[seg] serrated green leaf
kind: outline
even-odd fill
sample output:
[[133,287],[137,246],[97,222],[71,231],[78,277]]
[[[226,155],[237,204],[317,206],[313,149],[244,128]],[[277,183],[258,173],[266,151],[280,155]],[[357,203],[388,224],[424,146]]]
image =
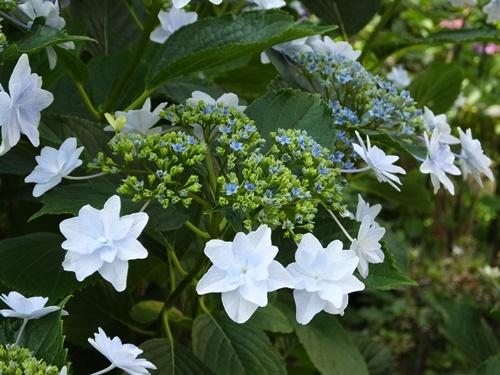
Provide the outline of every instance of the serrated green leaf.
[[491,357],[481,364],[476,371],[472,374],[475,375],[496,375],[500,374],[500,354]]
[[25,175],[30,173],[34,169],[37,164],[35,160],[35,156],[29,153],[21,147],[15,147],[5,154],[0,157],[0,174],[4,174]]
[[84,287],[95,280],[92,276],[81,282],[77,281],[73,272],[63,271],[62,263],[66,253],[61,247],[64,237],[51,233],[33,233],[23,236],[0,241],[0,281],[7,286],[23,294],[43,296],[55,300]]
[[285,315],[281,311],[281,310],[269,303],[267,306],[258,309],[252,316],[249,320],[249,323],[255,324],[259,328],[265,331],[273,332],[278,333],[284,333],[284,334],[293,332],[293,327],[289,323]]
[[214,373],[189,351],[179,344],[165,339],[153,339],[145,342],[139,346],[144,352],[140,357],[147,359],[156,366],[157,370],[150,370],[151,375],[161,375],[165,374],[174,375],[213,375]]
[[[113,195],[117,195],[116,190],[117,186],[109,183],[79,183],[70,185],[58,186],[43,195],[42,201],[44,205],[41,210],[36,213],[29,219],[30,221],[46,214],[71,214],[76,215],[82,207],[88,204],[95,208],[101,209],[106,201]],[[140,211],[142,203],[135,203],[125,198],[121,198],[121,215]]]
[[369,335],[359,334],[353,336],[353,341],[365,360],[370,375],[392,375],[394,372],[394,361],[389,349],[382,344],[373,340]]
[[270,132],[275,131],[279,128],[289,129],[290,128],[306,130],[308,135],[325,147],[330,148],[332,144],[334,133],[331,127],[332,120],[329,106],[317,95],[302,91],[289,89],[267,94],[253,102],[244,112],[253,120],[262,137],[267,140],[264,150],[270,148],[272,143],[269,137]]
[[20,39],[5,49],[1,55],[3,61],[19,58],[22,54],[33,54],[47,47],[69,42],[74,41],[90,41],[93,39],[83,36],[73,36],[69,35],[64,31],[42,24],[45,22],[43,18],[36,18],[29,31]]
[[289,322],[294,328],[298,338],[304,347],[310,359],[322,375],[343,375],[347,374],[368,375],[368,371],[364,360],[360,353],[342,327],[336,316],[322,312],[318,313],[311,322],[306,325],[299,324],[295,319],[294,302],[291,296],[281,295],[280,301],[278,305],[283,312],[287,317]]
[[274,45],[303,37],[314,35],[331,30],[331,27],[320,27],[305,23],[296,24],[291,15],[278,10],[244,12],[238,15],[226,15],[216,18],[205,18],[184,27],[175,32],[167,41],[158,48],[151,64],[151,69],[146,80],[146,87],[150,90],[157,88],[174,77],[182,75],[199,70],[213,67],[239,58],[243,56],[260,52]]
[[378,11],[380,4],[380,0],[302,0],[303,5],[325,23],[339,25],[345,32],[348,36],[355,34],[368,24],[368,23]]
[[216,374],[258,374],[265,375],[286,373],[283,361],[263,332],[251,323],[238,324],[229,319],[225,313],[219,313],[210,316],[205,314],[198,316],[194,322],[192,334],[193,342],[193,350],[196,356],[202,361]]
[[58,62],[63,65],[66,70],[75,81],[82,84],[88,80],[90,73],[88,68],[85,63],[78,58],[73,52],[63,48],[56,46],[53,48],[56,52],[58,58]]
[[452,106],[461,91],[461,85],[463,77],[461,70],[456,64],[449,64],[441,62],[434,62],[423,72],[414,78],[408,89],[415,100],[420,107],[427,106],[436,114],[444,113]]

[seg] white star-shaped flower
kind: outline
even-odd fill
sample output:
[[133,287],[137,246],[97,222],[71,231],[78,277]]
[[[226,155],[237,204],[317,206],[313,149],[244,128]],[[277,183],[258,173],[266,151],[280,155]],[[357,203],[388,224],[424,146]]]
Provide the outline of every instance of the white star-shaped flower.
[[376,216],[380,213],[382,206],[378,204],[372,206],[368,203],[364,201],[360,194],[358,194],[358,202],[357,209],[355,217],[356,221],[361,222],[365,216],[370,216],[370,225],[377,227],[380,227],[375,221]]
[[[173,6],[178,9],[182,8],[188,4],[191,0],[172,0]],[[221,4],[222,0],[210,0],[210,2],[217,5]]]
[[196,288],[197,294],[216,293],[222,293],[222,303],[229,317],[237,323],[243,323],[248,320],[258,307],[267,306],[267,293],[283,287],[293,288],[293,279],[281,264],[273,260],[279,249],[271,244],[271,229],[264,225],[249,234],[237,233],[232,243],[220,240],[210,240],[206,245],[204,252],[214,264],[201,279]]
[[383,263],[385,255],[381,249],[381,245],[379,242],[385,233],[385,229],[379,226],[371,225],[372,220],[369,215],[365,215],[361,222],[361,225],[359,229],[357,238],[355,238],[351,244],[350,250],[354,251],[359,259],[357,267],[362,277],[367,278],[369,268],[368,263]]
[[[118,118],[122,115],[126,121],[124,126],[118,131],[122,134],[139,134],[144,135],[161,132],[161,127],[151,128],[160,120],[159,113],[167,104],[166,102],[159,104],[151,113],[151,101],[149,97],[144,103],[143,107],[139,110],[131,110],[126,112],[120,111],[115,112],[115,117]],[[103,129],[106,131],[115,131],[112,126],[107,126]]]
[[53,102],[53,95],[48,91],[41,89],[42,81],[41,77],[34,73],[32,75],[27,54],[23,54],[19,59],[13,71],[9,81],[9,89],[10,95],[4,91],[0,91],[0,125],[2,133],[2,143],[0,146],[0,155],[4,154],[17,144],[20,139],[20,133],[25,134],[36,148],[39,144],[39,134],[38,127],[40,120],[40,111],[48,107]]
[[458,7],[463,7],[469,5],[476,5],[477,1],[478,0],[448,0],[453,6]]
[[68,138],[63,143],[59,149],[57,149],[47,146],[42,149],[40,155],[36,157],[37,165],[33,171],[25,178],[25,182],[31,182],[36,183],[33,192],[33,197],[38,197],[60,183],[62,179],[70,174],[75,169],[80,166],[83,162],[78,158],[83,150],[83,147],[76,148],[77,145],[76,138]]
[[257,5],[255,9],[269,9],[280,8],[286,5],[286,1],[282,0],[247,0],[247,2],[253,3]]
[[77,217],[64,220],[60,224],[60,230],[66,238],[61,247],[68,251],[62,264],[65,271],[75,271],[77,280],[81,281],[97,271],[119,291],[125,290],[128,270],[128,260],[146,258],[148,254],[146,250],[137,239],[147,223],[148,214],[141,212],[120,217],[120,198],[115,195],[108,199],[101,211],[87,205],[81,208]]
[[239,103],[239,99],[237,95],[233,93],[226,93],[221,96],[217,99],[212,98],[211,96],[203,92],[199,91],[193,91],[191,97],[185,101],[195,106],[197,106],[201,100],[206,104],[216,106],[214,105],[223,104],[224,107],[234,107],[240,111],[244,111],[247,107],[238,105]]
[[1,315],[8,318],[33,319],[38,319],[50,313],[61,309],[57,306],[44,307],[48,300],[48,298],[38,297],[33,297],[27,298],[17,292],[13,291],[7,295],[3,294],[0,299],[12,309],[4,309],[0,310]]
[[459,139],[451,135],[451,128],[447,121],[447,116],[444,114],[442,114],[435,116],[433,112],[428,108],[424,106],[424,119],[430,131],[437,129],[440,135],[440,142],[447,144],[456,144],[460,143]]
[[405,170],[402,168],[392,164],[400,158],[392,155],[387,156],[383,151],[376,146],[371,147],[371,143],[367,135],[367,147],[364,143],[358,132],[356,131],[356,135],[360,144],[352,143],[353,147],[355,151],[368,165],[374,172],[379,182],[387,182],[397,190],[401,190],[393,183],[395,182],[401,185],[399,178],[392,173],[406,174]]
[[428,155],[426,159],[420,167],[420,172],[430,175],[434,190],[436,194],[440,187],[440,183],[443,183],[444,187],[454,196],[454,186],[452,182],[446,174],[447,173],[454,175],[460,175],[460,171],[454,164],[455,157],[451,151],[449,145],[440,143],[440,134],[438,129],[434,129],[430,142],[427,133],[424,132],[424,136],[427,148]]
[[400,66],[393,66],[390,73],[388,73],[386,77],[398,88],[404,88],[410,85],[411,81],[410,77],[408,75],[408,71],[404,68]]
[[479,140],[472,138],[471,129],[467,129],[465,134],[459,127],[460,141],[462,146],[461,159],[459,159],[462,169],[464,179],[471,173],[480,186],[484,186],[479,173],[484,173],[491,181],[495,180],[493,174],[490,168],[491,161],[484,153]]
[[486,5],[482,8],[483,12],[487,14],[487,23],[494,23],[500,21],[500,0],[492,0]]
[[295,285],[293,292],[296,305],[296,319],[301,324],[307,324],[319,312],[323,310],[331,314],[343,314],[348,302],[348,293],[363,290],[365,285],[355,277],[353,273],[358,263],[358,259],[353,251],[343,250],[343,243],[338,240],[332,241],[325,249],[312,233],[306,233],[299,244],[295,257],[296,262],[289,264],[286,268],[293,277]]
[[179,9],[176,7],[172,7],[168,12],[160,11],[158,15],[161,25],[150,33],[150,40],[154,42],[162,44],[177,30],[186,25],[193,23],[197,20],[197,12],[187,12],[183,9]]
[[[28,24],[29,28],[33,24],[33,20],[38,17],[46,17],[45,25],[53,27],[59,30],[63,29],[65,25],[65,20],[59,14],[59,6],[57,0],[54,4],[52,1],[36,0],[24,0],[24,2],[17,7],[24,12],[31,20]],[[55,50],[51,47],[47,47],[46,51],[48,56],[50,70],[56,66],[57,56]],[[57,45],[65,49],[74,49],[75,47],[74,42],[67,42],[59,44]]]
[[136,357],[144,352],[133,344],[123,344],[118,336],[111,339],[107,336],[103,330],[99,327],[98,332],[94,334],[95,339],[89,338],[88,342],[111,362],[111,366],[98,373],[103,373],[109,371],[114,368],[118,368],[131,375],[142,375],[149,374],[148,369],[156,369],[155,365],[143,358],[138,358]]
[[[285,55],[290,56],[294,55],[296,53],[301,53],[312,52],[312,48],[306,43],[309,38],[305,37],[280,44],[274,46],[271,48]],[[265,52],[261,52],[261,62],[265,64],[269,63],[270,61]]]
[[314,38],[310,43],[313,49],[320,52],[330,55],[338,54],[342,55],[351,60],[357,60],[361,54],[361,50],[354,50],[352,46],[349,43],[341,41],[339,42],[334,42],[329,36],[324,36],[323,40]]

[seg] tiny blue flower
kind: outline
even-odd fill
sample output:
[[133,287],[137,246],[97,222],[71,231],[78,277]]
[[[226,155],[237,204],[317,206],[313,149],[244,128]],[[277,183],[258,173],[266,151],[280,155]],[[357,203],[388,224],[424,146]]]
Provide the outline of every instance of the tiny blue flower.
[[223,186],[226,191],[226,195],[229,196],[233,194],[237,193],[238,189],[238,187],[236,183],[235,182],[231,182],[230,184],[225,183]]
[[233,126],[236,124],[237,120],[238,119],[228,119],[227,121],[228,125]]
[[230,143],[230,148],[234,150],[235,151],[239,151],[243,149],[243,145],[242,143],[237,141],[234,139],[232,139]]
[[298,188],[292,188],[292,193],[295,197],[300,198],[304,198],[304,195],[302,193],[302,188],[300,187]]
[[315,142],[312,146],[312,154],[314,158],[317,158],[323,156],[322,150],[320,145],[319,144]]
[[198,144],[198,140],[194,137],[192,136],[188,136],[187,139],[187,143],[190,145]]
[[315,186],[315,190],[319,193],[324,190],[324,187],[321,182],[316,182]]
[[247,124],[244,125],[244,130],[245,130],[250,133],[255,132],[256,129],[254,127],[247,123]]
[[353,162],[351,160],[347,160],[343,165],[343,168],[346,169],[352,169],[354,166]]
[[219,131],[222,133],[226,133],[226,134],[231,132],[232,130],[233,129],[229,126],[225,126],[225,125],[223,126],[219,126]]
[[281,135],[283,136],[276,136],[276,141],[282,144],[283,145],[287,144],[291,144],[292,143],[289,137],[285,134]]
[[257,189],[256,186],[251,183],[247,181],[246,181],[244,185],[245,189],[249,191],[255,191]]
[[184,146],[182,141],[180,141],[180,142],[176,144],[172,144],[172,149],[176,152],[183,152],[188,150],[188,147]]
[[214,109],[214,107],[209,105],[208,105],[204,108],[203,109],[202,113],[206,115],[211,114],[213,113]]
[[299,147],[303,150],[305,150],[305,146],[306,146],[304,137],[301,135],[300,137],[299,135],[297,142],[298,140],[298,143]]

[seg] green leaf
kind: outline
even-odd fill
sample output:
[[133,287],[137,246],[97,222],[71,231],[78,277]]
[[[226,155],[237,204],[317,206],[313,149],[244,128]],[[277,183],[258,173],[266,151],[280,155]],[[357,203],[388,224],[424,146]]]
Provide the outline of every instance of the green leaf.
[[229,319],[225,313],[218,313],[213,315],[204,314],[197,317],[194,323],[192,333],[194,353],[216,374],[259,374],[263,375],[274,374],[286,374],[283,361],[264,333],[251,323],[238,324]]
[[390,375],[394,373],[394,361],[390,352],[389,349],[382,344],[373,340],[369,335],[360,334],[353,337],[353,341],[356,346],[364,358],[370,375]]
[[31,154],[24,149],[20,147],[13,147],[9,152],[5,154],[0,157],[0,174],[27,175],[33,171],[37,164],[35,160],[35,156]]
[[500,374],[500,354],[491,357],[481,364],[477,370],[472,374],[474,375],[496,375]]
[[380,0],[302,0],[302,4],[326,24],[335,24],[340,26],[348,36],[358,33],[369,22],[378,11],[380,4]]
[[293,327],[289,323],[285,315],[276,307],[270,304],[266,306],[258,309],[252,316],[249,320],[249,323],[251,323],[262,330],[277,333],[284,333],[284,334],[293,332]]
[[133,306],[130,313],[130,317],[139,323],[144,324],[153,322],[157,320],[164,306],[164,302],[157,301],[153,300],[145,300],[139,302]]
[[179,344],[165,339],[153,339],[145,342],[139,346],[144,352],[140,357],[147,359],[158,368],[155,370],[149,370],[152,375],[158,374],[159,375],[167,374],[174,375],[212,375],[214,373],[189,351]]
[[297,322],[295,318],[295,313],[290,306],[295,306],[291,297],[282,295],[279,305],[283,312],[287,317],[290,324],[294,327],[298,338],[304,347],[312,362],[322,375],[346,375],[344,374],[368,375],[366,364],[362,356],[342,327],[337,318],[333,315],[321,312],[316,315],[311,322],[306,325],[302,325]]
[[[116,190],[117,186],[109,183],[80,183],[54,187],[55,188],[43,195],[42,201],[44,205],[41,210],[36,213],[29,219],[30,221],[46,214],[71,214],[76,215],[82,207],[88,204],[95,208],[101,209],[106,201],[113,195],[117,195]],[[142,205],[141,203],[135,203],[128,199],[122,197],[121,202],[122,206],[121,213],[122,216],[129,213],[138,212]]]
[[461,91],[461,85],[463,77],[460,68],[455,64],[449,64],[441,62],[434,62],[423,72],[414,79],[408,88],[412,96],[421,107],[427,106],[436,114],[444,113],[451,107]]
[[23,53],[32,54],[48,47],[63,43],[74,41],[90,41],[90,38],[82,36],[71,36],[66,34],[66,32],[43,24],[46,21],[42,18],[36,18],[30,29],[21,39],[17,40],[15,44],[11,45],[5,49],[1,55],[3,61],[19,58]]
[[95,280],[94,278],[88,278],[82,282],[77,281],[73,272],[63,271],[62,263],[66,253],[61,247],[63,240],[62,236],[50,233],[32,233],[23,236],[0,241],[0,281],[12,289],[24,294],[47,296],[53,301],[69,293],[82,288]]
[[270,93],[256,100],[246,109],[245,113],[253,120],[262,137],[268,141],[265,147],[270,148],[271,144],[269,136],[269,133],[279,128],[287,129],[292,128],[306,130],[309,135],[322,145],[329,148],[332,146],[334,132],[332,131],[331,126],[332,120],[329,106],[317,95],[297,90],[292,90],[288,89]]
[[146,80],[146,88],[155,89],[174,77],[226,63],[246,55],[260,52],[274,45],[303,37],[314,35],[331,30],[331,27],[320,27],[305,23],[296,24],[291,15],[278,10],[268,10],[266,11],[254,11],[244,12],[238,15],[226,15],[216,18],[205,18],[184,27],[175,32],[167,41],[159,47],[151,63],[151,69]]
[[441,314],[443,318],[443,322],[439,325],[440,332],[444,335],[451,345],[457,348],[467,358],[469,363],[474,366],[478,366],[490,357],[500,353],[500,341],[498,335],[482,316],[480,311],[474,307],[464,302],[443,298],[430,297],[430,302]]
[[83,83],[87,81],[89,77],[90,73],[88,68],[85,63],[78,58],[73,52],[63,48],[56,46],[54,48],[57,54],[59,64],[62,64],[67,71],[74,80],[79,83]]

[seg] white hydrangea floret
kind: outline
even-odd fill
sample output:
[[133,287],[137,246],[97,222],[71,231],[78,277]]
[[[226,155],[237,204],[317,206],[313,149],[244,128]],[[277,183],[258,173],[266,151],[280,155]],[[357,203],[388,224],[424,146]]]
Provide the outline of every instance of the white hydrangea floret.
[[487,15],[487,19],[486,22],[489,23],[495,23],[500,21],[500,0],[491,0],[489,3],[482,8],[483,12]]
[[246,0],[246,1],[251,3],[256,4],[255,10],[256,9],[261,9],[265,10],[266,9],[270,9],[281,8],[286,5],[286,1],[282,0]]
[[380,213],[382,207],[381,204],[376,204],[370,207],[370,204],[363,200],[362,196],[358,193],[358,203],[355,217],[355,221],[362,222],[365,216],[370,216],[370,225],[377,227],[380,227],[375,221],[376,216]]
[[[142,108],[138,110],[120,111],[115,112],[115,116],[118,120],[122,115],[125,119],[125,125],[118,131],[122,134],[137,134],[144,135],[161,132],[161,127],[151,128],[160,120],[159,113],[167,104],[166,102],[161,103],[151,112],[151,101],[149,97],[144,103]],[[107,126],[103,129],[106,131],[116,131],[112,126]]]
[[2,294],[0,298],[4,303],[8,305],[11,309],[4,309],[0,310],[1,315],[7,318],[34,319],[38,319],[61,308],[57,306],[52,306],[44,307],[48,300],[48,297],[26,297],[15,291],[11,291],[8,295]]
[[401,89],[406,87],[410,85],[411,81],[410,76],[409,78],[408,72],[404,67],[400,66],[394,66],[391,68],[391,72],[386,75],[387,79],[388,79],[393,82],[394,86]]
[[385,233],[385,229],[377,225],[371,225],[372,220],[369,215],[365,215],[361,222],[357,237],[352,241],[350,249],[358,256],[359,260],[357,267],[362,277],[367,278],[369,269],[368,263],[383,263],[385,256],[381,249],[381,245],[379,242]]
[[0,155],[3,155],[19,142],[21,134],[25,134],[34,146],[38,148],[39,142],[39,133],[38,128],[41,116],[40,112],[51,104],[53,100],[53,95],[49,92],[41,88],[42,82],[41,77],[34,73],[31,73],[28,56],[24,53],[19,59],[13,71],[9,81],[9,89],[10,95],[0,87],[0,124],[2,136],[2,143],[0,146]]
[[357,131],[355,133],[358,139],[359,145],[355,143],[352,144],[354,150],[368,165],[374,172],[379,182],[387,182],[397,190],[400,191],[399,187],[395,186],[395,182],[401,185],[401,183],[398,177],[393,174],[395,173],[406,174],[405,170],[398,166],[393,165],[400,157],[392,155],[387,155],[380,149],[376,146],[372,147],[368,136],[366,137],[367,143],[367,147]]
[[[306,37],[279,44],[274,46],[271,48],[285,55],[291,56],[297,53],[301,53],[312,52],[312,47],[306,43],[309,39]],[[265,52],[261,52],[261,62],[264,64],[271,62]]]
[[420,167],[420,171],[425,174],[430,174],[431,179],[434,189],[434,193],[437,193],[440,187],[440,182],[454,196],[454,184],[446,174],[447,173],[454,175],[460,175],[460,171],[454,164],[455,157],[451,151],[449,145],[440,142],[440,133],[437,128],[433,131],[430,142],[427,133],[424,132],[424,136],[428,154],[426,159]]
[[68,138],[63,143],[58,150],[48,146],[42,148],[40,155],[35,158],[38,164],[32,172],[25,178],[25,182],[32,183],[36,183],[33,192],[33,197],[38,197],[59,184],[64,177],[68,176],[71,172],[82,164],[82,161],[78,158],[83,150],[83,147],[76,148],[77,144],[76,138]]
[[468,174],[471,174],[481,187],[483,184],[479,173],[483,173],[492,181],[495,179],[490,168],[491,161],[484,153],[482,149],[481,144],[478,139],[473,139],[472,136],[471,129],[467,129],[465,134],[459,127],[460,140],[462,147],[462,149],[459,161],[461,166],[464,179],[466,178]]
[[358,258],[353,251],[343,249],[343,243],[338,240],[332,241],[325,249],[313,234],[306,233],[299,244],[295,257],[296,261],[288,265],[286,269],[290,272],[294,280],[294,297],[296,305],[296,319],[301,324],[307,324],[318,312],[323,311],[332,314],[343,314],[348,302],[348,293],[363,290],[365,285],[355,277],[353,273],[358,263]]
[[239,105],[239,99],[237,95],[233,93],[226,93],[222,95],[216,99],[213,98],[209,95],[203,92],[199,91],[195,91],[191,93],[191,97],[186,100],[187,103],[197,106],[201,100],[206,104],[216,106],[214,105],[223,104],[224,107],[233,107],[240,111],[244,111],[247,107]]
[[320,38],[314,38],[310,40],[310,44],[313,50],[324,53],[330,55],[338,54],[342,55],[351,60],[357,60],[361,54],[361,50],[354,50],[352,46],[347,42],[339,41],[341,42],[334,42],[329,36],[324,36],[323,40]]
[[207,242],[204,252],[211,261],[213,265],[199,281],[196,290],[198,294],[221,293],[223,306],[230,318],[237,323],[243,323],[248,320],[258,307],[267,306],[267,293],[280,288],[293,288],[293,281],[291,276],[282,265],[274,260],[279,248],[271,244],[271,229],[263,224],[255,231],[245,234],[241,232],[236,234],[233,242],[218,240],[211,240]]
[[94,334],[94,339],[90,338],[89,337],[88,342],[111,362],[111,366],[97,373],[101,374],[114,368],[118,368],[131,375],[142,375],[149,374],[148,369],[156,369],[155,365],[143,358],[138,358],[136,357],[144,352],[133,344],[123,344],[118,336],[111,339],[107,336],[100,326],[97,331],[99,332]]
[[445,114],[435,115],[432,110],[425,106],[424,109],[424,119],[426,123],[429,130],[430,131],[437,129],[440,135],[440,142],[447,144],[456,144],[460,143],[459,139],[451,135],[451,128],[447,121],[447,117]]
[[158,19],[160,20],[160,26],[151,32],[150,36],[150,40],[154,42],[162,44],[177,30],[184,26],[195,22],[198,16],[196,12],[187,12],[174,6],[168,12],[164,11],[160,11],[158,15]]
[[134,259],[142,259],[147,257],[147,251],[137,239],[148,222],[148,214],[141,212],[120,217],[120,198],[116,194],[107,200],[102,210],[98,210],[87,204],[80,209],[77,217],[64,220],[60,224],[61,233],[67,238],[60,247],[68,251],[62,264],[65,271],[75,272],[77,280],[81,281],[97,271],[119,291],[125,290],[128,270],[128,261]]

